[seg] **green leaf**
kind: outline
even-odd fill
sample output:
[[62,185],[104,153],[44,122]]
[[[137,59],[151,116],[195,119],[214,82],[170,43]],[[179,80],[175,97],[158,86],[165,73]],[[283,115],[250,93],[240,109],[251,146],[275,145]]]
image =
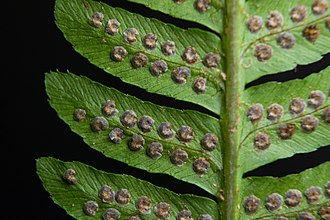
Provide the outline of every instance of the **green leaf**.
[[[67,73],[54,73],[46,74],[46,88],[50,101],[51,106],[56,110],[60,118],[64,120],[74,132],[80,135],[89,146],[101,152],[106,156],[123,162],[131,166],[143,169],[152,172],[163,173],[168,174],[176,178],[199,186],[212,194],[216,194],[220,183],[220,171],[222,167],[221,151],[222,139],[214,151],[208,152],[202,148],[200,142],[204,135],[210,132],[216,134],[220,139],[220,130],[218,120],[210,116],[193,111],[182,111],[165,107],[142,101],[110,88],[103,86],[84,77],[80,77]],[[145,115],[150,116],[155,121],[151,132],[143,133],[137,125],[129,129],[122,125],[119,117],[127,110],[134,110],[139,118]],[[194,132],[194,139],[189,143],[183,143],[178,140],[177,136],[170,139],[164,139],[160,137],[157,131],[159,126],[162,122],[170,122],[174,131],[178,134],[178,130],[185,125],[190,126]],[[101,105],[108,100],[115,101],[117,111],[119,112],[112,117],[107,118],[110,127],[104,131],[98,133],[91,130],[90,122],[97,116],[102,116]],[[150,158],[146,153],[147,146],[153,141],[157,141],[161,143],[164,149],[162,157],[156,160]],[[193,163],[197,157],[205,157],[211,163],[207,173],[201,176],[197,174],[193,170]],[[180,148],[187,152],[189,157],[185,164],[181,166],[177,166],[171,163],[170,156],[173,151]],[[128,146],[130,139],[133,134],[140,134],[145,140],[144,149],[139,151],[131,151]],[[110,131],[115,128],[121,128],[124,132],[124,137],[121,143],[114,143],[110,141],[109,136]],[[73,112],[79,108],[84,109],[87,114],[84,121],[77,122],[73,117]]]
[[213,30],[218,33],[222,33],[223,24],[222,26],[223,13],[223,9],[222,2],[218,0],[212,0],[210,7],[207,11],[201,13],[196,9],[195,4],[196,0],[187,0],[182,3],[176,3],[172,0],[160,0],[156,1],[152,0],[130,0],[128,1],[139,3],[144,5],[154,10],[160,11],[164,13],[180,19],[192,21],[203,25]]
[[[224,0],[180,0],[183,4],[176,4],[177,0],[128,0],[145,6],[177,18],[199,23],[212,30],[185,29],[91,0],[56,0],[55,9],[56,23],[75,50],[96,66],[128,83],[142,88],[149,92],[199,105],[216,114],[218,118],[195,111],[182,111],[143,101],[82,77],[67,73],[54,72],[46,74],[45,84],[50,103],[62,120],[92,148],[111,158],[148,172],[166,174],[199,187],[218,198],[217,204],[209,199],[185,195],[180,196],[125,175],[110,175],[115,189],[124,186],[131,189],[137,197],[147,191],[154,195],[153,201],[160,202],[166,197],[176,209],[175,213],[184,208],[197,207],[204,211],[206,205],[215,219],[219,219],[218,210],[225,219],[273,219],[283,215],[296,218],[298,213],[306,210],[316,215],[322,204],[330,204],[329,198],[324,195],[324,184],[329,184],[329,163],[302,173],[282,178],[264,177],[241,179],[244,173],[282,158],[288,158],[295,154],[311,152],[330,144],[330,125],[324,114],[330,110],[330,68],[301,80],[294,80],[283,83],[271,82],[245,89],[245,85],[263,76],[293,69],[297,65],[309,64],[318,60],[325,54],[330,52],[330,13],[327,0],[282,1],[278,0]],[[89,177],[75,185],[68,185],[62,180],[63,170],[57,174],[57,185],[47,184],[56,203],[65,205],[65,209],[78,214],[73,217],[87,219],[82,210],[83,203],[90,198],[98,199],[96,193],[101,184],[100,178],[108,175],[94,170]],[[322,199],[311,206],[304,200],[297,208],[289,208],[284,205],[277,211],[265,210],[265,199],[274,192],[284,196],[289,189],[296,188],[302,192],[314,185],[322,188]],[[306,104],[312,93],[324,95],[324,101],[318,106],[310,104],[301,112],[293,114],[289,107],[291,100],[301,98]],[[128,126],[121,120],[127,110],[134,111],[133,118],[139,120],[147,116],[152,123],[150,132],[143,130],[140,125]],[[261,206],[255,214],[246,214],[244,203],[246,197],[253,194],[261,198]],[[105,209],[112,205],[122,213],[124,217],[136,214],[133,201],[129,210],[115,203],[103,205],[96,217],[100,218]],[[307,17],[299,22],[292,21],[291,10],[298,5],[306,5]],[[178,67],[188,68],[191,73],[185,83],[181,84],[172,77]],[[246,25],[251,16],[260,16],[264,23],[261,30],[253,32]],[[283,18],[283,23],[271,31],[266,21],[272,12]],[[267,109],[274,104],[280,105],[284,112],[277,120],[269,119]],[[172,138],[163,138],[159,129],[163,122],[171,123],[175,132]],[[203,144],[206,135],[211,133],[219,139],[215,149],[207,150]],[[159,158],[152,159],[148,147],[155,142],[162,145],[164,149]],[[248,116],[251,106],[256,105],[263,106],[261,119],[251,120]],[[183,54],[188,47],[197,49],[198,61],[188,62]],[[171,55],[165,53],[161,45],[168,40],[176,44],[176,52]],[[61,162],[51,162],[44,169],[44,179],[51,179],[49,173],[55,171]],[[196,12],[196,1],[211,2],[211,8],[204,13]],[[112,115],[106,115],[101,107],[109,99],[116,108]],[[124,38],[128,28],[136,28],[137,38],[131,42]],[[157,36],[155,47],[148,49],[144,37],[150,35]],[[207,81],[205,91],[196,91],[196,80],[201,78]],[[181,155],[184,162],[176,163],[172,156],[179,148],[187,155]],[[293,136],[284,137],[278,130],[285,125],[289,125]],[[153,73],[154,64],[162,61],[163,73]],[[319,3],[326,9],[317,16],[312,6]],[[104,126],[98,131],[93,125],[95,118],[103,120]],[[144,54],[141,67],[134,63],[134,57],[140,53]],[[144,142],[136,149],[132,149],[132,140],[136,137]],[[59,190],[58,185],[63,185],[59,201],[52,193],[52,189]],[[70,163],[80,174],[85,165]],[[207,168],[207,172],[196,171],[196,162]],[[210,65],[204,60],[212,53],[215,64]],[[255,51],[260,45],[269,50],[258,55]],[[114,57],[114,48],[120,48],[123,57]],[[185,125],[187,130],[182,135],[188,135],[188,141],[184,141],[180,134]],[[108,21],[118,22],[115,26],[110,34]],[[284,34],[292,40],[285,39],[281,43],[278,38]],[[77,190],[84,195],[71,194],[69,189]],[[156,219],[151,215],[145,215],[141,219]],[[315,120],[308,125],[304,124],[305,119]],[[193,214],[196,218],[201,212],[195,210]],[[86,114],[76,115],[77,110]],[[263,141],[270,143],[261,146]],[[180,199],[190,202],[185,204]],[[80,197],[79,203],[74,202]],[[115,128],[118,133],[114,135]]]
[[[241,199],[241,205],[242,207],[240,213],[241,217],[240,219],[274,219],[277,217],[284,216],[295,220],[299,212],[307,211],[313,214],[317,219],[321,219],[318,214],[318,212],[321,206],[326,204],[330,205],[330,200],[325,190],[325,185],[329,182],[330,162],[327,162],[316,167],[308,169],[299,174],[294,174],[279,178],[269,177],[249,177],[244,179],[242,184]],[[268,196],[273,193],[279,193],[285,201],[285,195],[289,189],[298,189],[302,194],[302,198],[300,204],[294,207],[288,207],[284,202],[280,209],[273,211],[266,210],[265,201]],[[260,208],[253,214],[246,214],[243,207],[244,205],[244,199],[251,195],[254,195],[260,199]],[[306,190],[313,185],[321,188],[321,196],[319,200],[313,203],[309,203],[305,194]]]
[[[220,38],[214,34],[196,29],[183,30],[172,25],[161,22],[155,19],[146,18],[137,14],[133,14],[118,8],[114,8],[99,2],[88,0],[56,0],[55,11],[56,23],[62,31],[69,42],[71,42],[76,51],[85,57],[93,64],[103,69],[107,72],[120,78],[125,82],[138,86],[145,89],[150,92],[159,94],[194,103],[202,106],[219,115],[221,108],[220,104],[223,97],[222,87],[223,83],[220,77],[221,69],[220,64],[215,68],[208,68],[204,66],[202,61],[207,53],[212,52],[221,55]],[[171,72],[180,65],[190,69],[191,75],[185,84],[178,84],[173,81],[171,77]],[[150,64],[159,59],[164,60],[168,66],[168,71],[158,77],[154,76],[150,73]],[[195,47],[200,58],[196,64],[187,64],[181,57],[185,49],[190,46]],[[143,53],[148,57],[149,63],[144,67],[134,69],[130,61],[134,55],[139,52]],[[122,62],[113,61],[110,57],[111,52],[115,46],[122,46],[127,50],[128,54]],[[157,47],[152,50],[145,48],[142,43],[142,38],[149,33],[155,33],[158,39]],[[123,40],[123,34],[126,29],[135,27],[139,33],[136,44],[130,44]],[[171,56],[165,56],[161,50],[161,44],[167,40],[174,41],[176,46],[176,53]],[[112,35],[107,33],[105,26],[109,19],[117,19],[120,23],[119,33]],[[207,81],[207,87],[205,92],[198,93],[193,90],[194,81],[199,77],[204,77]],[[101,12],[104,16],[102,27],[96,28],[89,24],[89,20],[95,12]]]
[[[148,182],[137,179],[131,176],[125,175],[112,174],[97,170],[94,168],[78,162],[65,162],[49,157],[37,158],[37,172],[45,188],[50,194],[55,203],[62,207],[67,213],[77,219],[100,219],[104,212],[109,208],[113,208],[119,211],[121,215],[120,219],[125,219],[130,216],[139,215],[141,219],[156,219],[154,208],[160,202],[166,202],[171,206],[170,213],[170,219],[174,219],[179,212],[185,209],[190,210],[194,218],[202,214],[209,214],[215,219],[220,219],[215,202],[207,198],[190,195],[182,195],[176,194],[164,188],[157,187]],[[108,203],[103,202],[98,196],[98,191],[105,185],[110,186],[115,192],[121,189],[127,189],[131,195],[131,199],[129,203],[125,205],[119,204],[115,200]],[[151,199],[152,205],[152,209],[150,214],[139,214],[135,206],[135,202],[142,196],[146,196]],[[95,201],[100,206],[94,217],[85,215],[83,208],[84,203],[88,201]],[[77,184],[69,184],[63,179],[63,175],[67,169],[72,169],[76,172]]]
[[[250,88],[245,91],[242,100],[245,101],[242,113],[243,118],[242,123],[243,129],[241,137],[242,137],[239,152],[244,173],[246,172],[281,158],[287,158],[298,153],[305,153],[313,151],[320,147],[325,146],[330,144],[330,124],[325,122],[322,118],[323,110],[330,106],[329,92],[330,84],[330,67],[318,73],[313,74],[303,79],[293,80],[283,83],[272,82]],[[325,95],[325,101],[323,105],[316,109],[312,108],[311,106],[307,106],[302,114],[295,116],[289,110],[289,106],[292,99],[300,97],[307,103],[310,93],[316,90],[321,90]],[[263,105],[264,111],[264,116],[259,122],[253,123],[246,117],[249,107],[255,103],[259,103]],[[301,125],[302,118],[307,115],[312,115],[319,119],[319,124],[314,132],[309,133],[302,130]],[[284,112],[279,121],[272,121],[267,119],[267,108],[275,102],[283,107]],[[270,135],[271,143],[268,149],[262,150],[258,150],[254,145],[254,139],[261,131]],[[288,123],[293,123],[295,126],[295,131],[291,138],[283,140],[278,136],[277,132],[279,126]]]
[[[323,55],[330,52],[330,29],[326,27],[325,20],[330,18],[330,14],[329,9],[324,15],[316,15],[312,13],[312,2],[308,0],[283,1],[279,0],[266,0],[262,1],[253,0],[246,3],[247,10],[245,12],[244,23],[247,23],[248,19],[253,16],[260,16],[263,20],[264,24],[260,31],[252,34],[248,29],[246,24],[244,28],[242,48],[242,69],[244,72],[245,82],[248,83],[262,76],[290,70],[299,65],[309,64],[321,59]],[[276,10],[281,13],[283,17],[283,23],[282,27],[271,31],[267,29],[265,25],[270,12]],[[262,43],[266,44],[272,47],[272,56],[268,61],[260,62],[258,60],[254,55],[256,45]],[[277,42],[277,38],[281,32],[288,32],[294,35],[295,39],[295,45],[290,49],[283,49]],[[290,14],[291,9],[299,5],[305,5],[307,9],[307,18],[301,22],[292,22]],[[303,35],[304,28],[311,25],[316,25],[320,30],[320,35],[315,42],[307,41]]]

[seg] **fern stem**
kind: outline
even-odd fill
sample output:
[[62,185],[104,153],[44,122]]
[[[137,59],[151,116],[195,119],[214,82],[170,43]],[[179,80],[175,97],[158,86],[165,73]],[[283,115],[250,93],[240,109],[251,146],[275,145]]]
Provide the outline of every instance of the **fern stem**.
[[240,74],[240,49],[241,35],[240,37],[241,25],[240,12],[239,10],[240,4],[239,0],[226,0],[226,11],[224,20],[225,22],[224,33],[224,50],[226,55],[225,62],[225,69],[227,77],[226,84],[226,101],[225,105],[226,111],[222,126],[223,126],[224,139],[225,143],[225,148],[223,152],[224,156],[224,180],[223,184],[224,188],[224,198],[225,200],[222,208],[222,215],[223,219],[230,220],[238,219],[239,211],[238,212],[239,206],[238,202],[239,196],[239,192],[241,181],[241,176],[238,169],[238,156],[239,134],[238,130],[240,117],[239,109],[240,99],[240,95],[244,88]]

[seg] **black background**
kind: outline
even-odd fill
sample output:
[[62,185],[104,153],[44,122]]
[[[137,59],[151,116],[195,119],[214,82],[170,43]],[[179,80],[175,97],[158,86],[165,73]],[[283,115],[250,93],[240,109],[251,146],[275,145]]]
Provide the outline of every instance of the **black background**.
[[[117,78],[113,77],[92,65],[84,58],[74,51],[55,24],[53,14],[54,0],[36,0],[32,1],[11,1],[9,6],[7,2],[3,11],[1,26],[2,44],[2,56],[5,60],[2,75],[2,99],[5,103],[1,105],[5,123],[2,134],[2,170],[5,174],[0,181],[5,185],[1,193],[6,199],[1,200],[6,203],[0,215],[0,219],[16,219],[20,216],[30,219],[72,219],[58,206],[53,203],[48,194],[43,188],[40,181],[35,172],[35,159],[44,156],[51,156],[66,161],[77,160],[105,171],[117,173],[127,173],[142,179],[146,179],[160,186],[166,186],[172,190],[182,193],[195,192],[200,195],[206,195],[205,193],[192,186],[180,182],[172,178],[154,174],[147,177],[145,172],[131,168],[119,162],[114,161],[89,148],[78,135],[74,134],[63,121],[58,118],[55,111],[49,106],[44,85],[44,73],[57,70],[67,71],[86,76],[105,85],[117,88],[125,93],[132,93],[144,100],[150,100],[156,103],[174,107],[179,104],[183,108],[202,110],[194,105],[184,103],[170,99],[160,102],[159,96],[146,93],[144,90],[124,84]],[[310,154],[297,155],[290,159],[281,160],[263,167],[247,175],[268,175],[281,176],[291,173],[299,172],[309,167],[317,165],[330,159],[330,149],[323,148]],[[327,55],[319,62],[303,67],[298,66],[295,70],[273,76],[265,77],[254,83],[255,84],[271,80],[283,81],[297,77],[303,77],[313,72],[317,72],[330,64],[330,55]],[[115,6],[121,6],[133,12],[145,13],[148,17],[156,17],[157,13],[135,4],[129,4],[122,0],[113,0],[111,4]],[[160,18],[168,22],[175,22],[176,20],[161,13]],[[191,23],[179,21],[179,25],[184,28],[195,26]]]

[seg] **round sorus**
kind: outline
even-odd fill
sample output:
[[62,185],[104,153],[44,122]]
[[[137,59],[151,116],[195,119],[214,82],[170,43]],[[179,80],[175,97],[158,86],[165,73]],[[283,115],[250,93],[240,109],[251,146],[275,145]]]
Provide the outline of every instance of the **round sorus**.
[[321,30],[316,25],[313,25],[305,27],[303,31],[303,35],[307,40],[311,42],[315,42],[318,38],[320,35]]
[[109,133],[109,137],[110,141],[112,141],[114,143],[120,143],[124,137],[124,131],[120,128],[115,128]]
[[282,117],[284,110],[282,106],[276,103],[275,103],[271,105],[267,108],[267,119],[274,121],[277,121]]
[[307,7],[303,5],[299,5],[295,7],[290,11],[291,20],[294,22],[300,22],[306,19],[307,17]]
[[197,53],[195,48],[190,46],[190,47],[185,48],[184,53],[182,55],[183,60],[187,63],[189,64],[193,64],[197,62],[199,58],[199,55]]
[[112,100],[107,100],[106,102],[102,104],[102,111],[103,115],[107,117],[111,117],[115,115],[118,111],[116,108],[115,102]]
[[132,110],[127,110],[121,115],[120,120],[123,126],[127,127],[125,128],[130,128],[134,127],[137,123],[137,117],[136,113]]
[[269,134],[262,132],[261,132],[257,134],[254,139],[254,146],[259,150],[263,150],[267,149],[270,145],[271,144],[271,140]]
[[258,103],[251,105],[248,110],[247,112],[247,116],[250,121],[255,122],[259,121],[263,116],[263,112],[264,110],[263,105],[262,105]]
[[132,151],[138,151],[143,149],[143,145],[145,144],[145,140],[144,139],[141,135],[135,134],[133,134],[128,144],[129,149]]
[[283,202],[283,198],[280,194],[276,193],[273,193],[267,197],[265,203],[266,208],[270,211],[274,211],[279,209],[279,207],[280,209]]
[[142,116],[138,121],[138,126],[142,132],[150,132],[152,129],[154,122],[154,121],[150,116],[144,115],[146,116]]
[[97,210],[98,212],[99,206],[97,203],[98,202],[92,201],[88,201],[84,203],[84,205],[83,210],[86,215],[92,216],[96,215]]
[[325,220],[329,220],[330,218],[330,205],[324,205],[319,209],[318,213],[321,218]]
[[276,29],[281,27],[283,23],[283,18],[282,14],[278,11],[272,11],[268,16],[266,24],[266,27],[270,30]]
[[116,192],[115,197],[116,202],[120,204],[125,205],[129,203],[131,199],[131,195],[129,191],[126,189],[121,189]]
[[135,203],[135,206],[139,213],[144,214],[149,214],[151,211],[152,207],[152,203],[151,199],[146,196],[143,196],[139,197]]
[[162,122],[158,128],[158,132],[160,137],[166,139],[172,138],[175,134],[175,132],[172,128],[172,126],[170,122]]
[[137,42],[137,37],[139,34],[139,33],[136,28],[128,28],[124,31],[123,36],[124,39],[127,43],[132,44],[133,44]]
[[169,56],[174,55],[176,52],[176,48],[175,43],[174,41],[166,40],[168,41],[164,41],[161,46],[161,50],[164,55]]
[[170,158],[172,163],[175,165],[179,166],[183,165],[188,158],[188,154],[185,150],[181,149],[178,149],[174,150],[171,154]]
[[120,25],[121,24],[117,21],[119,20],[113,19],[109,19],[107,24],[106,27],[106,32],[110,34],[111,35],[116,35],[114,34],[118,33]]
[[192,219],[192,214],[190,210],[182,210],[177,214],[176,219],[177,220],[192,220],[193,218]]
[[72,185],[77,184],[78,180],[77,179],[77,175],[75,171],[76,170],[74,170],[70,168],[71,169],[67,169],[65,172],[64,171],[63,178],[67,183]]
[[288,32],[283,32],[278,35],[277,42],[279,46],[285,49],[289,49],[293,47],[295,43],[296,39],[295,39],[294,35]]
[[212,52],[210,52],[206,54],[203,60],[203,64],[207,67],[209,68],[213,68],[217,67],[220,62],[220,55]]
[[105,130],[109,128],[109,124],[107,120],[103,117],[95,117],[91,122],[90,124],[92,131],[97,132],[101,132],[99,131]]
[[330,107],[329,107],[325,109],[322,114],[322,118],[325,122],[330,123]]
[[285,197],[285,201],[284,199],[285,204],[289,207],[295,207],[300,204],[302,197],[302,195],[301,191],[300,191],[296,189],[290,189],[286,192]]
[[330,19],[326,19],[325,22],[326,29],[327,27],[330,31]]
[[193,170],[198,174],[203,175],[201,174],[206,174],[209,168],[210,168],[210,164],[207,159],[203,157],[198,157],[200,158],[195,159],[193,165]]
[[173,81],[179,84],[183,84],[186,83],[187,80],[191,75],[190,69],[186,67],[178,67],[174,69],[171,74],[171,77]]
[[307,212],[300,212],[297,217],[297,220],[315,220],[315,218],[311,213]]
[[157,36],[153,33],[149,33],[143,37],[142,42],[144,47],[148,49],[155,49],[157,45]]
[[288,124],[283,124],[279,125],[277,133],[280,138],[283,139],[290,139],[294,133],[295,131],[295,124],[291,123],[286,123]]
[[272,57],[272,47],[268,45],[261,43],[262,44],[258,44],[255,48],[254,52],[254,56],[259,60],[257,61],[264,62],[268,60]]
[[178,139],[182,142],[187,143],[192,141],[194,136],[193,128],[190,127],[185,125],[186,126],[183,126],[179,129],[177,133],[178,133]]
[[147,151],[147,155],[151,157],[153,159],[157,159],[161,157],[163,152],[163,145],[159,142],[153,141],[155,142],[151,142],[148,146]]
[[151,64],[150,67],[150,71],[153,76],[157,76],[157,77],[163,74],[168,70],[168,66],[166,62],[163,60],[157,60]]
[[108,203],[114,201],[115,195],[115,193],[110,186],[106,185],[103,186],[99,189],[98,194],[99,198],[103,201],[102,202]]
[[327,12],[329,5],[327,0],[314,0],[313,4],[312,5],[312,10],[315,15],[321,15]]
[[134,68],[139,68],[143,67],[147,65],[149,61],[148,57],[144,54],[140,52],[135,54],[134,54],[132,58],[131,59],[131,63]]
[[292,99],[289,106],[289,110],[292,114],[297,115],[301,114],[304,110],[306,106],[306,105],[303,99],[299,98],[296,98]]
[[305,192],[305,195],[309,203],[314,203],[316,202],[321,198],[322,194],[322,189],[320,187],[316,186],[311,186],[313,187],[309,187]]
[[324,103],[325,99],[325,95],[322,91],[316,90],[314,91],[312,91],[309,96],[308,99],[307,103],[308,105],[309,106],[316,109],[317,108],[318,108]]
[[249,18],[247,22],[247,26],[250,32],[254,33],[259,31],[262,28],[263,24],[263,19],[259,16],[253,16]]
[[77,110],[76,108],[73,114],[73,118],[74,120],[79,122],[83,121],[86,117],[86,111],[83,109],[78,108]]
[[198,12],[203,13],[210,9],[211,7],[211,0],[196,0],[194,4],[195,8]]
[[117,210],[113,208],[108,208],[104,214],[102,216],[103,220],[118,220],[120,217],[120,212]]
[[315,117],[311,115],[308,115],[304,116],[301,122],[301,127],[303,130],[303,131],[307,132],[311,132],[315,131],[315,130],[319,123],[319,120]]
[[211,151],[215,149],[219,141],[219,139],[215,134],[211,133],[206,133],[208,134],[205,134],[201,140],[200,145],[201,143],[202,148],[206,150]]
[[98,28],[100,28],[102,25],[102,21],[103,23],[104,16],[103,14],[99,12],[95,12],[91,17],[89,21],[92,26]]
[[206,79],[202,77],[198,77],[198,79],[197,77],[193,83],[193,89],[196,93],[200,94],[201,93],[205,93],[206,91],[206,85],[207,81]]
[[128,54],[127,50],[124,47],[120,46],[115,46],[112,50],[110,55],[112,60],[119,62],[123,61]]
[[247,213],[252,214],[250,213],[254,213],[259,209],[260,203],[260,199],[254,195],[252,195],[245,198],[243,205],[244,208]]
[[160,219],[165,220],[170,218],[170,216],[171,206],[169,204],[164,202],[161,202],[159,203],[155,206],[154,211],[155,215]]

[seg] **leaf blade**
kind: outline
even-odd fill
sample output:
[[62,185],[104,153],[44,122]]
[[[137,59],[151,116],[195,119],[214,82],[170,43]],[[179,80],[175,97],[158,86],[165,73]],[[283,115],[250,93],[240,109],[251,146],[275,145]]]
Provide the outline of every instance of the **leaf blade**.
[[[37,172],[45,188],[50,194],[55,203],[62,207],[70,215],[77,219],[91,219],[83,212],[83,204],[87,201],[96,201],[100,207],[94,218],[101,218],[102,214],[109,208],[114,208],[121,212],[121,218],[138,215],[134,202],[141,196],[147,196],[151,199],[153,207],[159,202],[165,202],[171,205],[171,219],[175,219],[175,215],[183,209],[188,208],[196,218],[199,214],[209,214],[217,219],[219,218],[215,202],[207,198],[190,195],[180,195],[163,188],[155,186],[148,182],[137,179],[131,176],[125,175],[112,174],[97,170],[92,167],[79,162],[64,162],[54,158],[48,157],[43,157],[36,160]],[[115,202],[107,203],[103,203],[98,196],[98,191],[103,185],[107,185],[116,191],[120,189],[128,189],[132,196],[129,204],[125,205],[121,205]],[[72,169],[76,171],[78,183],[73,185],[68,184],[62,179],[63,173],[68,169]],[[156,218],[153,211],[148,215],[139,215],[143,219],[152,219]]]
[[[66,122],[74,132],[81,136],[89,146],[101,152],[106,156],[123,162],[129,165],[152,172],[169,174],[181,180],[197,185],[212,194],[216,194],[219,181],[220,183],[222,165],[220,144],[221,146],[221,139],[214,151],[208,152],[201,147],[200,142],[203,136],[210,132],[215,134],[220,138],[220,129],[218,126],[218,122],[215,118],[193,111],[182,111],[155,105],[121,93],[113,89],[103,86],[84,77],[79,77],[72,74],[54,73],[46,74],[46,90],[49,97],[51,106],[56,110],[60,118]],[[194,139],[188,144],[181,143],[176,137],[169,139],[164,139],[159,136],[157,129],[160,124],[168,121],[171,123],[176,132],[182,125],[187,125],[193,128],[194,132]],[[121,123],[119,117],[124,111],[134,109],[139,119],[142,115],[149,115],[154,119],[155,123],[151,132],[144,133],[136,125],[132,128],[125,128]],[[110,128],[103,132],[97,133],[91,131],[90,123],[95,117],[102,116],[101,106],[103,102],[109,99],[115,101],[118,112],[115,116],[107,119]],[[162,143],[164,149],[163,156],[156,160],[151,159],[145,152],[148,145],[155,140]],[[192,170],[195,158],[203,157],[207,158],[211,166],[208,170],[208,172],[200,177]],[[188,154],[188,159],[183,166],[176,166],[171,163],[170,157],[175,149],[184,149]],[[136,152],[129,150],[128,145],[133,134],[140,134],[145,140],[144,149],[140,151]],[[109,132],[115,128],[121,128],[124,132],[124,137],[121,143],[112,143],[109,139]],[[73,119],[73,112],[78,108],[86,109],[87,116],[84,122],[78,122]]]
[[[250,177],[243,179],[241,199],[241,204],[243,204],[245,198],[251,195],[254,195],[261,199],[260,208],[255,214],[251,215],[245,214],[243,208],[241,212],[242,219],[272,219],[279,216],[283,216],[294,219],[299,212],[306,211],[312,212],[314,216],[318,216],[317,212],[322,205],[330,204],[330,200],[325,191],[325,186],[329,180],[330,162],[326,162],[314,168],[308,169],[300,173],[278,178],[266,176],[267,177]],[[279,193],[285,200],[285,194],[290,189],[298,189],[302,194],[301,202],[298,206],[291,208],[287,207],[283,202],[282,208],[276,211],[270,212],[265,207],[265,198],[272,193]],[[307,189],[312,186],[319,186],[322,190],[322,194],[320,200],[313,204],[309,204],[304,194]]]
[[[248,19],[255,15],[260,16],[263,20],[264,25],[261,30],[255,33],[251,33],[246,26],[245,28],[242,48],[242,69],[244,73],[245,82],[248,83],[262,76],[290,70],[299,65],[306,65],[318,61],[326,54],[330,52],[330,48],[328,43],[330,40],[330,30],[326,27],[325,22],[326,19],[330,19],[330,15],[329,11],[322,15],[314,15],[311,10],[312,6],[312,2],[307,0],[301,1],[289,1],[285,2],[281,1],[249,1],[247,4],[247,9],[244,21],[247,23]],[[254,55],[255,46],[260,43],[264,43],[272,47],[272,57],[267,61],[260,63]],[[283,17],[283,25],[278,29],[270,31],[264,26],[271,11],[278,11]],[[277,42],[277,38],[281,32],[287,32],[292,33],[295,38],[295,43],[291,49],[282,49]],[[306,6],[307,12],[307,18],[301,22],[296,23],[292,22],[290,15],[290,10],[299,5],[303,5]],[[303,33],[304,28],[315,24],[320,30],[320,35],[316,41],[309,41],[304,38]]]
[[[183,30],[171,25],[163,23],[155,19],[146,18],[137,14],[130,13],[120,8],[113,8],[107,5],[89,0],[76,0],[72,1],[64,0],[56,0],[55,13],[56,23],[63,33],[66,38],[73,46],[76,51],[85,57],[93,64],[103,69],[107,72],[120,78],[125,82],[138,86],[151,92],[194,103],[202,106],[217,114],[221,113],[221,101],[223,98],[223,82],[220,76],[221,69],[220,64],[215,68],[206,68],[203,64],[202,59],[207,53],[212,52],[217,54],[221,54],[221,49],[217,46],[221,44],[220,38],[213,34],[195,29]],[[104,24],[109,19],[117,19],[120,23],[119,33],[112,36],[106,33],[104,26],[100,28],[92,27],[89,23],[89,19],[96,12],[101,12],[104,16]],[[171,71],[180,66],[187,67],[192,73],[185,84],[176,84],[171,77]],[[200,58],[197,63],[191,65],[184,62],[181,56],[185,48],[190,46],[195,47]],[[162,59],[168,64],[168,71],[158,77],[152,75],[149,69],[152,62]],[[157,49],[151,50],[146,49],[142,44],[142,37],[149,33],[155,33],[158,39]],[[145,53],[149,60],[147,66],[140,68],[133,68],[130,61],[137,52]],[[113,61],[110,57],[110,53],[115,46],[122,46],[127,50],[128,54],[124,61],[120,62]],[[136,28],[139,32],[137,43],[133,44],[129,44],[123,40],[123,32],[128,28]],[[174,40],[176,47],[176,54],[169,56],[162,55],[160,43],[167,41],[165,40]],[[207,87],[205,93],[197,93],[192,89],[194,82],[199,77],[207,78]],[[208,44],[209,40],[215,44]]]
[[[330,101],[328,97],[330,77],[330,67],[318,73],[313,74],[302,80],[293,80],[283,83],[278,83],[272,82],[250,88],[245,91],[243,100],[247,103],[242,112],[245,118],[242,123],[244,128],[240,150],[240,154],[241,162],[244,166],[243,172],[249,171],[278,159],[282,158],[286,158],[298,153],[305,153],[313,151],[320,147],[330,145],[330,126],[322,118],[323,111],[330,106]],[[299,97],[306,101],[312,90],[318,90],[324,93],[326,98],[324,104],[318,109],[307,107],[302,115],[294,116],[289,111],[290,100]],[[255,103],[261,103],[264,107],[264,115],[260,122],[254,124],[248,120],[246,115],[249,107]],[[282,118],[277,123],[266,119],[267,115],[266,110],[271,104],[275,103],[274,100],[283,107],[284,111]],[[301,119],[307,115],[312,115],[319,119],[319,125],[313,133],[305,133],[300,127]],[[270,135],[271,143],[268,149],[262,150],[257,150],[254,145],[254,137],[261,131]],[[295,132],[291,138],[286,140],[282,140],[277,133],[279,125],[290,123],[295,124]]]

